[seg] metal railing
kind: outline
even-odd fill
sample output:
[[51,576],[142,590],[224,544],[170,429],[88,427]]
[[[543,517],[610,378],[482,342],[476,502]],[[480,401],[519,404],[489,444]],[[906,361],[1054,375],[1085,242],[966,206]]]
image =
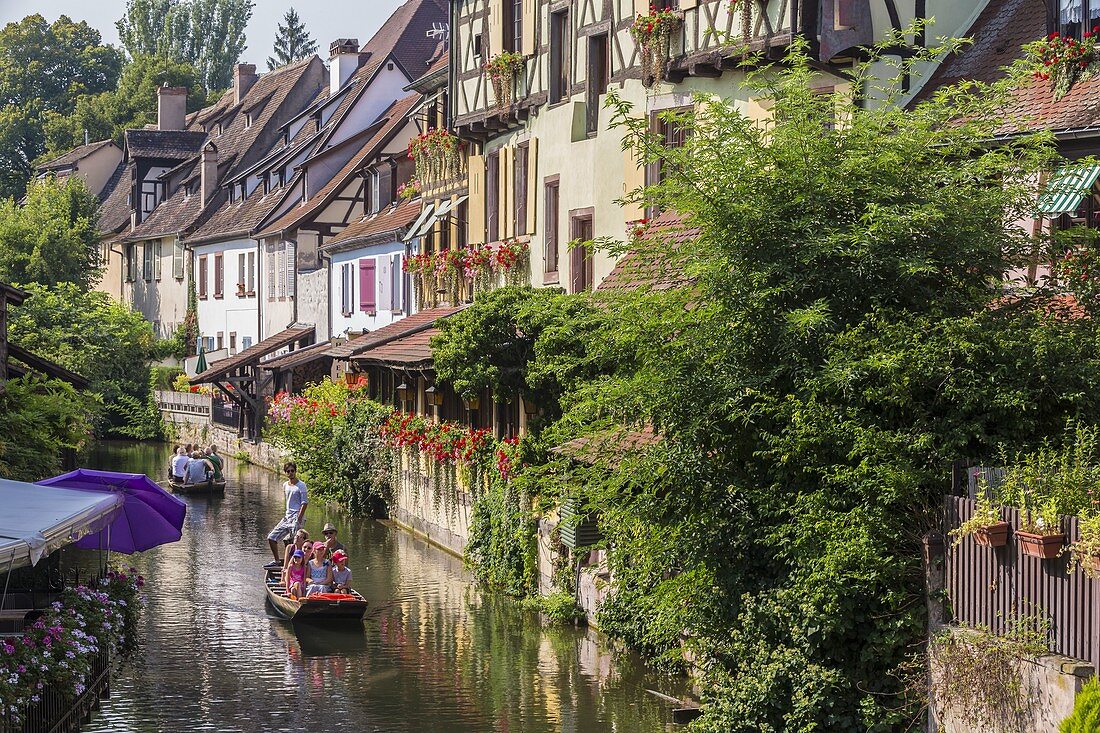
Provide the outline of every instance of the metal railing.
[[211,422],[217,425],[233,430],[237,430],[240,424],[241,409],[239,405],[233,402],[224,400],[213,400],[210,414]]
[[[966,537],[956,545],[950,535],[946,534],[946,585],[954,620],[965,625],[986,627],[996,633],[1004,633],[1015,618],[1038,617],[1046,620],[1050,626],[1051,651],[1090,662],[1100,670],[1100,580],[1089,579],[1080,569],[1069,570],[1069,551],[1054,559],[1045,560],[1023,554],[1015,537],[1021,523],[1021,512],[1011,508],[1003,508],[1001,517],[1012,526],[1013,535],[1005,546],[994,548],[978,545],[973,537]],[[946,533],[973,516],[976,502],[967,497],[945,496]],[[1062,526],[1065,532],[1067,546],[1080,538],[1077,517],[1064,517]]]
[[98,709],[100,700],[108,698],[109,693],[110,661],[108,651],[102,650],[94,658],[91,669],[85,678],[85,691],[75,697],[63,693],[53,686],[47,686],[41,693],[41,700],[25,707],[21,715],[21,724],[11,723],[6,715],[0,713],[0,733],[73,733],[79,730],[94,709]]

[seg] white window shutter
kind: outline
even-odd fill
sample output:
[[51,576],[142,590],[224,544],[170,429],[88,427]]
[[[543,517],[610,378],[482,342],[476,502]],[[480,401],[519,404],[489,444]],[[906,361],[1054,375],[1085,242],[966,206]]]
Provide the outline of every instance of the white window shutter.
[[378,269],[377,273],[378,283],[378,293],[377,310],[393,310],[393,300],[391,271],[392,261],[389,257],[380,257],[378,260]]
[[285,260],[286,272],[286,293],[288,297],[295,297],[296,273],[296,243],[288,241],[286,249],[286,256]]

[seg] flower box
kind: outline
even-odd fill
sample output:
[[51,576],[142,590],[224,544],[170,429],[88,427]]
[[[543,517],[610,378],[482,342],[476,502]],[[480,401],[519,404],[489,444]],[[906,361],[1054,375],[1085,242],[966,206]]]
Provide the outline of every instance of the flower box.
[[997,523],[979,528],[974,534],[975,542],[979,545],[987,547],[1001,547],[1007,544],[1008,538],[1011,528],[1008,522],[998,522]]
[[1058,556],[1064,544],[1065,534],[1041,535],[1017,530],[1016,536],[1024,554],[1043,559],[1052,559]]

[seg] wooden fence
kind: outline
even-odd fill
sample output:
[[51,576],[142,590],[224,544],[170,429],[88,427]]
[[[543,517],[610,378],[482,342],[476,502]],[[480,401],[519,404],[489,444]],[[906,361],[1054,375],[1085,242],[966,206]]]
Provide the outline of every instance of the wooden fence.
[[[1001,515],[1012,526],[1013,534],[1005,546],[998,548],[981,547],[969,536],[956,545],[948,534],[946,553],[946,586],[954,620],[965,625],[986,627],[1001,634],[1011,621],[1022,616],[1043,617],[1050,623],[1051,651],[1086,661],[1100,668],[1100,581],[1088,578],[1080,569],[1068,570],[1069,552],[1054,560],[1045,560],[1023,554],[1014,535],[1021,522],[1020,512],[1005,507]],[[945,496],[946,531],[950,531],[974,514],[975,502],[960,496]],[[1076,517],[1065,517],[1063,526],[1069,544],[1080,538]]]

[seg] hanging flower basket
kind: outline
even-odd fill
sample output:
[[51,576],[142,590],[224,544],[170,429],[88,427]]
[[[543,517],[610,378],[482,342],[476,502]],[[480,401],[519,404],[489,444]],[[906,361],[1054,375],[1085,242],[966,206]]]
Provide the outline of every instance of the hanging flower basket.
[[1083,34],[1083,39],[1079,41],[1075,38],[1054,33],[1042,40],[1031,44],[1028,48],[1033,58],[1040,67],[1032,74],[1037,79],[1050,81],[1054,100],[1058,100],[1065,96],[1078,80],[1086,79],[1096,74],[1100,67],[1100,56],[1097,51],[1096,43],[1100,30],[1100,25]]
[[464,145],[457,136],[444,129],[431,128],[426,132],[419,135],[410,142],[408,148],[408,157],[415,162],[418,186],[433,182],[456,178],[462,173],[461,156]]
[[421,186],[418,180],[414,178],[403,184],[398,187],[397,194],[400,199],[404,201],[411,200],[421,193]]
[[671,37],[682,26],[682,17],[678,12],[667,9],[659,10],[651,4],[649,14],[636,16],[631,28],[631,33],[638,47],[641,62],[643,86],[648,89],[664,78],[670,57]]
[[494,93],[495,102],[498,109],[506,109],[512,102],[512,91],[515,77],[524,67],[525,59],[521,54],[510,52],[502,52],[494,57],[484,65],[483,69],[489,77]]
[[999,522],[994,524],[985,526],[975,530],[974,537],[976,544],[983,546],[992,548],[1001,547],[1007,544],[1008,538],[1011,531],[1011,526],[1006,522]]

